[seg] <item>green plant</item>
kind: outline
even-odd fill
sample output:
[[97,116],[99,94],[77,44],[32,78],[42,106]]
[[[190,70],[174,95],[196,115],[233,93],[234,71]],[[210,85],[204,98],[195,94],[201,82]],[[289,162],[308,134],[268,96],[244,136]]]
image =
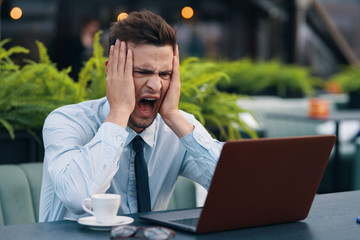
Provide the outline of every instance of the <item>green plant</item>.
[[0,123],[9,133],[12,139],[15,135],[14,130],[25,130],[31,133],[41,128],[45,119],[49,112],[58,107],[67,104],[81,101],[83,99],[78,95],[79,87],[68,75],[70,68],[60,71],[57,69],[55,64],[51,62],[47,54],[47,50],[43,44],[37,41],[36,43],[39,50],[39,62],[25,60],[25,65],[21,67],[13,62],[10,57],[16,53],[28,53],[29,51],[22,47],[16,46],[6,50],[3,46],[11,40],[6,39],[0,42],[0,86]]
[[242,94],[249,94],[274,93],[281,97],[291,97],[314,96],[316,88],[324,88],[324,81],[320,78],[311,76],[309,69],[303,66],[284,64],[275,59],[267,62],[263,61],[254,62],[247,58],[245,58],[240,60],[231,62],[225,61],[220,62],[218,66],[230,76],[232,82],[222,81],[217,85],[220,90],[234,92]]
[[348,67],[344,67],[341,71],[336,74],[333,75],[329,80],[329,85],[330,83],[334,84],[334,83],[339,85],[342,91],[346,93],[356,92],[360,92],[360,68],[356,66],[346,66]]
[[[49,58],[45,47],[41,42],[36,42],[39,49],[39,62],[26,60],[23,68],[13,62],[10,57],[15,53],[28,53],[27,49],[20,47],[13,47],[7,50],[2,47],[10,40],[0,41],[0,82],[0,124],[8,131],[12,138],[15,138],[14,130],[26,130],[31,133],[41,128],[46,117],[52,110],[63,105],[106,96],[106,87],[105,83],[106,73],[104,63],[106,59],[103,55],[104,50],[99,41],[101,31],[95,35],[93,56],[85,64],[79,74],[79,82],[74,82],[69,76],[70,68],[59,71]],[[209,129],[217,127],[223,140],[227,139],[240,138],[239,128],[252,137],[257,137],[255,131],[239,118],[239,114],[246,111],[235,102],[239,99],[238,95],[219,91],[215,85],[222,79],[230,80],[228,74],[220,70],[216,62],[204,62],[194,58],[189,58],[181,62],[181,74],[182,82],[180,108],[192,114]]]
[[106,75],[105,62],[107,58],[104,55],[104,50],[100,42],[100,36],[102,32],[101,30],[95,34],[94,38],[93,51],[93,56],[86,62],[84,66],[81,70],[79,74],[79,82],[81,91],[80,95],[88,99],[95,99],[103,97],[106,95],[106,82],[105,84]]
[[239,132],[239,128],[255,139],[257,136],[256,132],[253,129],[249,128],[247,124],[239,118],[239,114],[247,111],[241,108],[236,102],[241,98],[237,95],[219,91],[216,87],[217,83],[221,80],[230,81],[229,76],[224,72],[219,70],[216,62],[206,61],[202,61],[196,58],[189,58],[181,62],[180,68],[181,82],[181,89],[180,108],[192,114],[203,124],[209,129],[216,127],[220,130],[220,138],[223,140],[227,139],[242,138]]

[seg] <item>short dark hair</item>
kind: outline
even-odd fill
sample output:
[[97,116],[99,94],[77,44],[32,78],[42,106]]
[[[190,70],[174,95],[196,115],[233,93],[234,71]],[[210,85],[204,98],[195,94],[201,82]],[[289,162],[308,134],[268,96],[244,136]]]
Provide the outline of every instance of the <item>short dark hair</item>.
[[109,40],[109,46],[114,45],[117,39],[128,42],[132,42],[135,44],[149,44],[159,46],[171,45],[175,50],[176,42],[176,34],[173,28],[160,16],[149,11],[142,11],[138,12],[131,12],[126,19],[121,20],[113,23],[110,29]]

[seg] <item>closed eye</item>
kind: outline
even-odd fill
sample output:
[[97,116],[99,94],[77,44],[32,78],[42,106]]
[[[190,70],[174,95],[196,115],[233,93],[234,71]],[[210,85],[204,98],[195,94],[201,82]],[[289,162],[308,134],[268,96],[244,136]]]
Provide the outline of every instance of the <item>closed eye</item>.
[[145,76],[146,75],[153,74],[153,71],[139,70],[134,70],[133,73],[134,75],[139,76]]
[[162,79],[167,80],[169,80],[171,78],[171,74],[173,73],[166,71],[164,72],[160,72],[159,75]]
[[[134,68],[133,73],[134,77],[144,77],[148,75],[155,74],[157,73],[152,70],[150,70],[138,68]],[[171,71],[161,71],[163,72],[159,72],[158,74],[160,77],[161,78],[165,80],[170,80],[172,73]]]

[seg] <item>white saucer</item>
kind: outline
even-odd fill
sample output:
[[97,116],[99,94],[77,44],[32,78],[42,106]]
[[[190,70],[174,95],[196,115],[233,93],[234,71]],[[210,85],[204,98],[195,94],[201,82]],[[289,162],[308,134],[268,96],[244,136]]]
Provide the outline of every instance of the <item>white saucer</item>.
[[133,218],[124,216],[116,216],[115,221],[112,223],[103,224],[101,223],[96,222],[95,216],[87,216],[89,217],[85,217],[78,219],[78,223],[82,225],[88,226],[90,229],[97,230],[101,230],[105,231],[109,230],[113,227],[116,226],[129,224],[133,222],[134,220]]

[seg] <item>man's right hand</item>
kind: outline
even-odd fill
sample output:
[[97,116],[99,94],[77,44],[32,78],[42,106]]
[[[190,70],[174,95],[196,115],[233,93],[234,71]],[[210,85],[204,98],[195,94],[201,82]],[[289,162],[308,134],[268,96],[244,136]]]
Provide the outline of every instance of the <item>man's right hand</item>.
[[110,105],[110,111],[105,121],[115,123],[121,126],[125,129],[127,125],[130,115],[133,111],[135,107],[135,88],[132,73],[133,75],[133,54],[130,49],[126,50],[126,42],[117,40],[115,44],[110,47],[109,60],[108,59],[107,70],[106,85],[107,95],[107,99]]

